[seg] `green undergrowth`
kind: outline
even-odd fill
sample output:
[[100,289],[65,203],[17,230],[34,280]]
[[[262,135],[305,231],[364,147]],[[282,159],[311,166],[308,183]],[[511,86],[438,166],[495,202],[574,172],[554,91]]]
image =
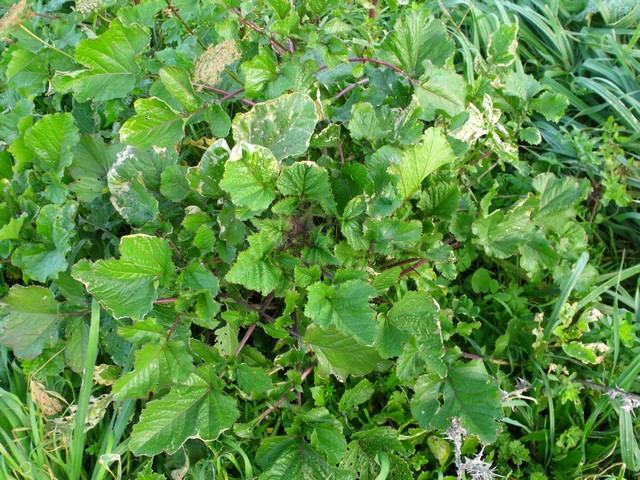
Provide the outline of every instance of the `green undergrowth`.
[[0,79],[0,345],[0,478],[69,479],[477,479],[633,478],[640,469],[637,429],[640,299],[638,284],[638,138],[639,8],[630,2],[334,2],[153,0],[57,1],[2,5]]

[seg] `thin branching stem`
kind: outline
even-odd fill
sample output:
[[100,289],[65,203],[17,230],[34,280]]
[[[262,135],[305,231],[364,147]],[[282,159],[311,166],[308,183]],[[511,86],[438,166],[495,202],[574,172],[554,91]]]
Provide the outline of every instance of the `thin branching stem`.
[[[262,414],[257,418],[257,424],[258,424],[267,417],[274,411],[287,399],[288,393],[281,397],[270,407]],[[315,367],[315,364],[310,364],[301,374],[301,381],[304,381],[307,376],[312,372]],[[294,391],[295,387],[291,387],[290,391]]]

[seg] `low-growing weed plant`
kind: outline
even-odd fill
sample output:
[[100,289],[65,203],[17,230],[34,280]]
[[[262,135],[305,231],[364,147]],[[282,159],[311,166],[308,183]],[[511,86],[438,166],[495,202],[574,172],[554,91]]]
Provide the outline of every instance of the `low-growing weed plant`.
[[637,425],[639,354],[638,225],[638,8],[599,2],[578,7],[560,2],[424,2],[307,0],[126,0],[23,1],[1,6],[0,115],[0,478],[73,479],[469,479],[626,478],[640,471]]

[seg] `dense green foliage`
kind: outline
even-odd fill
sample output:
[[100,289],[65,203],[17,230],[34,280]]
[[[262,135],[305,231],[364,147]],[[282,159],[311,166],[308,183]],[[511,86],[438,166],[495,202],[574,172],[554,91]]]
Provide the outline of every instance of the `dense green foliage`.
[[0,72],[0,297],[0,478],[118,478],[467,479],[624,478],[640,471],[640,450],[635,433],[640,369],[639,217],[640,95],[639,6],[632,2],[491,1],[361,2],[264,0],[95,0],[35,2],[3,7]]

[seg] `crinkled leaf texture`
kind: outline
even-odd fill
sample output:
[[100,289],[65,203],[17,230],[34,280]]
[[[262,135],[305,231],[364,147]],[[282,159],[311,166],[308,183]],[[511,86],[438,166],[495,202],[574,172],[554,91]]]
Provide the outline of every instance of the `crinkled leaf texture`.
[[305,310],[305,314],[321,327],[325,328],[332,324],[345,333],[351,335],[360,342],[366,345],[373,345],[377,335],[377,325],[375,321],[375,313],[369,304],[369,298],[375,295],[375,289],[370,285],[360,280],[352,280],[336,286],[329,285],[319,282],[308,288],[308,300]]
[[247,208],[259,213],[268,208],[275,197],[276,184],[280,170],[279,163],[270,150],[259,145],[239,144],[233,148],[225,165],[225,171],[219,186],[229,194],[235,205]]
[[256,234],[249,238],[250,247],[239,255],[236,262],[224,278],[228,281],[242,285],[251,290],[258,291],[265,295],[273,291],[277,286],[280,281],[282,275],[281,271],[269,254],[271,253],[276,246],[273,239],[265,234]]
[[171,253],[167,240],[140,234],[121,237],[120,248],[120,259],[100,260],[94,263],[87,260],[81,260],[72,268],[72,276],[83,283],[87,289],[114,318],[130,317],[136,319],[142,318],[151,310],[153,303],[158,297],[157,287],[160,282],[165,281],[173,274],[175,268],[171,260]]
[[487,372],[481,360],[474,360],[465,364],[458,364],[450,368],[444,380],[434,375],[424,375],[419,377],[414,388],[415,394],[411,401],[411,411],[421,427],[427,429],[437,429],[444,430],[449,428],[452,418],[459,418],[463,427],[471,434],[477,436],[483,444],[494,443],[501,429],[500,421],[502,416],[500,389],[496,381]]
[[111,202],[120,215],[131,225],[140,227],[154,220],[159,212],[159,204],[153,193],[159,192],[162,182],[162,173],[177,163],[177,153],[172,149],[156,149],[144,151],[140,151],[128,145],[117,155],[117,159],[107,173],[107,181],[109,190],[111,194]]
[[160,147],[170,147],[177,143],[183,136],[183,130],[186,119],[185,115],[172,109],[165,101],[155,97],[136,100],[135,105],[136,115],[128,119],[122,126],[120,132],[120,138],[122,142],[132,145],[142,150],[155,146]]
[[430,127],[425,133],[420,144],[409,148],[403,153],[402,162],[398,165],[392,165],[388,168],[399,176],[398,189],[404,203],[408,200],[417,192],[421,189],[422,181],[429,175],[441,167],[454,161],[455,157],[450,145],[443,133],[439,128]]
[[75,192],[81,202],[90,202],[105,193],[107,189],[107,173],[112,164],[116,161],[117,148],[121,148],[119,144],[106,144],[100,135],[85,135],[80,138],[80,142],[73,148],[73,161],[68,171],[75,180],[70,186],[71,190]]
[[305,161],[297,162],[290,166],[285,167],[280,177],[277,182],[277,188],[284,196],[295,196],[299,198],[301,202],[306,200],[319,205],[330,215],[336,215],[336,207],[329,182],[329,176],[326,169],[317,165],[313,162]]
[[258,480],[280,480],[284,478],[290,479],[319,480],[333,479],[340,480],[354,480],[353,474],[332,465],[328,462],[323,452],[308,444],[304,440],[293,437],[271,437],[264,440],[258,450],[256,456],[256,461],[264,471],[260,476]]
[[54,79],[54,85],[60,92],[74,91],[75,99],[80,102],[95,100],[105,101],[126,96],[135,87],[137,75],[140,69],[137,62],[137,57],[148,47],[150,39],[149,35],[143,28],[136,24],[124,27],[119,20],[115,19],[111,22],[109,29],[97,38],[79,41],[75,51],[75,60],[87,68]]
[[445,25],[440,21],[433,18],[429,9],[419,7],[414,9],[407,9],[402,17],[394,24],[394,30],[385,41],[383,46],[391,60],[409,74],[416,76],[420,76],[424,70],[425,63],[430,63],[436,66],[443,66],[446,62],[455,52],[455,44],[449,36]]
[[37,286],[24,287],[20,286],[13,286],[0,305],[0,343],[11,348],[16,357],[24,359],[34,358],[41,354],[43,349],[54,344],[57,340],[59,323],[58,312],[58,303],[49,289]]
[[389,312],[389,321],[395,327],[417,338],[416,346],[421,357],[426,364],[429,371],[435,373],[441,378],[445,378],[447,369],[442,359],[444,355],[443,339],[439,319],[439,304],[425,292],[408,292],[397,302],[393,306]]
[[533,228],[533,224],[530,219],[532,207],[524,202],[520,202],[505,214],[502,210],[497,210],[486,216],[481,217],[474,222],[472,228],[473,232],[477,237],[477,242],[482,245],[487,255],[493,256],[499,258],[507,258],[517,252],[518,250],[526,241]]
[[388,427],[376,427],[369,429],[355,432],[350,436],[351,440],[347,447],[347,451],[340,463],[340,467],[356,474],[357,480],[377,480],[381,472],[383,459],[387,459],[394,479],[410,480],[414,478],[412,471],[403,457],[408,456],[408,452],[398,438],[398,432]]
[[383,370],[391,364],[381,357],[375,348],[364,345],[352,336],[341,332],[336,326],[332,325],[325,329],[312,325],[307,330],[304,339],[313,349],[318,359],[318,374],[323,377],[333,373],[340,381],[345,381],[349,375],[362,376],[374,370]]
[[45,116],[25,133],[25,142],[28,148],[35,156],[34,164],[43,172],[52,171],[57,175],[61,176],[65,168],[71,164],[72,160],[71,150],[79,140],[79,132],[74,119],[70,113],[61,113]]
[[160,343],[147,343],[137,352],[133,370],[116,381],[112,391],[117,398],[142,398],[147,396],[149,392],[156,391],[161,387],[168,384],[181,382],[187,378],[192,371],[193,361],[183,341],[169,341]]
[[259,145],[269,148],[278,161],[291,156],[298,157],[306,152],[317,121],[316,104],[307,94],[294,93],[281,96],[276,99],[255,105],[249,112],[236,115],[233,121],[233,136],[236,143],[246,143]]
[[184,384],[174,386],[164,397],[150,401],[142,412],[140,420],[133,428],[129,446],[136,455],[154,456],[164,451],[171,454],[177,451],[188,438],[199,438],[206,441],[214,440],[225,430],[231,428],[239,415],[235,399],[223,393],[224,384],[218,377],[213,366],[204,366],[191,374]]

